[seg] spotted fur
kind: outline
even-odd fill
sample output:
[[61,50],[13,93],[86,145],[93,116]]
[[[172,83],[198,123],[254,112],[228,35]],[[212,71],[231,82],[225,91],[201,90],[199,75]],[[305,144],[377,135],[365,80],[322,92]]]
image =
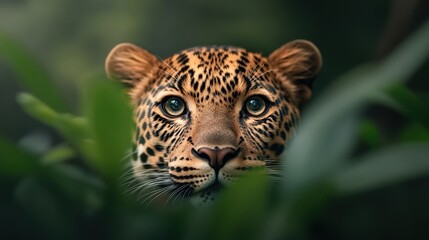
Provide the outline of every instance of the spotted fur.
[[[131,44],[120,44],[111,51],[106,61],[106,69],[109,76],[120,80],[126,85],[135,108],[136,127],[132,159],[133,176],[145,186],[153,186],[158,189],[152,194],[157,196],[166,193],[173,195],[194,195],[198,192],[204,198],[209,198],[210,192],[219,186],[231,183],[246,170],[258,167],[266,168],[268,174],[278,174],[276,166],[285,144],[292,135],[299,118],[301,105],[311,97],[311,86],[321,67],[321,56],[318,50],[312,43],[302,40],[296,40],[281,47],[267,57],[235,47],[199,47],[185,50],[163,60],[156,57],[147,51]],[[164,105],[172,96],[184,102],[185,112],[179,116],[172,116],[166,113]],[[264,112],[258,115],[252,115],[246,108],[249,103],[249,99],[255,96],[265,104]]]

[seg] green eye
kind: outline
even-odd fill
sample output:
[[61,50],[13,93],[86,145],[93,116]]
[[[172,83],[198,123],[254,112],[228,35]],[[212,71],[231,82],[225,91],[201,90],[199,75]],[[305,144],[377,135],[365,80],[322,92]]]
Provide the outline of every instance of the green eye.
[[163,101],[162,105],[162,109],[165,114],[171,117],[177,117],[182,115],[186,112],[186,108],[185,104],[183,100],[177,97],[170,97]]
[[267,108],[266,101],[261,97],[257,96],[253,96],[248,99],[245,106],[246,111],[250,114],[254,116],[258,116],[263,114]]

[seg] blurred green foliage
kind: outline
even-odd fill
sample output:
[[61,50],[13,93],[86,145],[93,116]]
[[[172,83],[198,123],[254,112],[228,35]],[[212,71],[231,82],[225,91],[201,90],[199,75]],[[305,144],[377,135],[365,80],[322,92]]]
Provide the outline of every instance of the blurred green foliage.
[[[381,239],[423,238],[429,235],[427,226],[429,193],[429,113],[427,92],[411,90],[406,82],[418,76],[429,55],[429,22],[427,22],[382,61],[361,65],[333,80],[322,80],[323,89],[307,107],[297,135],[287,147],[285,156],[284,181],[275,186],[258,173],[251,174],[223,192],[219,200],[210,206],[198,208],[182,204],[171,206],[145,206],[139,196],[125,196],[125,190],[118,179],[123,172],[132,132],[131,108],[120,87],[104,78],[80,76],[73,80],[85,82],[80,99],[73,98],[73,106],[69,107],[70,98],[58,84],[22,46],[4,35],[0,36],[0,54],[27,92],[18,94],[17,102],[28,115],[53,129],[59,140],[46,148],[34,148],[42,139],[35,137],[19,142],[0,136],[0,232],[5,239],[31,238],[56,239],[287,239]],[[199,4],[194,1],[194,11],[209,9],[199,23],[179,12],[187,6],[173,0],[161,6],[154,1],[143,3],[127,1],[116,4],[110,2],[102,7],[99,1],[91,1],[87,9],[82,9],[82,17],[94,14],[98,17],[85,28],[76,28],[75,22],[60,17],[61,13],[50,12],[44,17],[64,22],[64,29],[56,29],[63,34],[71,30],[92,32],[87,39],[74,38],[52,59],[68,61],[67,56],[76,49],[73,43],[83,41],[89,49],[102,37],[91,31],[105,21],[112,23],[103,33],[113,34],[105,44],[106,48],[140,30],[144,32],[156,27],[155,33],[178,18],[196,30],[214,25],[213,19],[226,4],[232,9],[222,12],[223,30],[197,36],[197,40],[170,38],[180,33],[182,29],[160,34],[162,41],[147,35],[145,44],[161,47],[173,44],[176,50],[199,43],[230,43],[252,48],[279,45],[286,36],[299,36],[300,28],[295,24],[285,21],[290,33],[282,36],[283,26],[270,16],[260,23],[262,12],[277,13],[283,11],[291,15],[283,18],[300,20],[304,29],[315,34],[321,34],[314,23],[308,22],[294,10],[303,8],[308,1],[289,3],[289,9],[275,7],[284,5],[278,1],[272,1],[268,4],[242,5],[225,2]],[[337,62],[340,67],[339,73],[362,61],[365,48],[377,38],[373,35],[358,35],[365,30],[356,27],[354,31],[361,44],[350,50],[357,58],[340,61],[344,54],[342,49],[321,49],[326,57],[327,76],[333,73]],[[64,76],[75,78],[76,69],[86,69],[86,61],[70,68],[66,63],[56,65],[66,69]],[[140,12],[139,5],[148,14],[141,18],[157,21],[156,25],[145,21],[139,22],[126,15]],[[345,20],[336,22],[338,28],[365,25],[347,20],[353,17],[338,13]],[[234,18],[238,10],[250,12],[258,17],[244,24],[250,18]],[[322,3],[311,2],[316,6],[307,10],[315,15],[326,10]],[[396,118],[382,121],[374,112],[385,111]],[[165,19],[153,13],[162,6],[171,17]],[[334,38],[305,35],[317,39],[321,44]],[[375,1],[369,11],[379,8],[383,1]],[[366,5],[356,2],[354,6],[357,10],[364,9]],[[352,46],[347,38],[341,47],[348,49]],[[81,9],[70,1],[66,7]],[[266,32],[254,34],[254,30],[264,28]],[[186,29],[183,34],[192,35],[193,29]],[[264,35],[275,36],[265,43]],[[268,25],[276,29],[269,33]],[[55,38],[66,38],[59,33]],[[60,3],[44,0],[54,5]],[[29,8],[35,4],[27,2]],[[94,11],[101,8],[107,11]]]

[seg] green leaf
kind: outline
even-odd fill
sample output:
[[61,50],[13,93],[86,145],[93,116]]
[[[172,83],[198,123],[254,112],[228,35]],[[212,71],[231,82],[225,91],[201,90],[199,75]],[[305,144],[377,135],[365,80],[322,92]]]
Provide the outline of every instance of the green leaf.
[[[356,137],[353,130],[355,122],[350,115],[355,115],[370,102],[371,98],[392,84],[408,80],[411,76],[423,63],[429,54],[429,45],[427,41],[429,37],[429,20],[423,27],[408,39],[395,51],[381,63],[376,65],[360,67],[337,80],[337,84],[328,90],[311,105],[303,115],[303,120],[297,135],[287,149],[285,159],[288,163],[285,183],[292,188],[299,188],[307,184],[312,184],[334,172],[338,169],[349,153]],[[348,133],[341,129],[348,125]]]
[[51,166],[49,173],[50,183],[56,186],[58,190],[64,194],[69,199],[71,199],[77,202],[87,209],[85,210],[92,211],[99,210],[103,205],[102,194],[106,188],[101,181],[95,177],[90,175],[79,168],[70,165],[64,164],[58,164]]
[[414,120],[420,123],[428,129],[429,129],[429,109],[427,105],[416,95],[404,86],[400,85],[395,85],[388,89],[387,94],[395,104],[398,110],[404,114],[410,117]]
[[[350,111],[345,112],[334,119],[326,115],[312,116],[321,121],[314,122],[310,125],[302,124],[301,128],[298,132],[296,140],[293,140],[284,157],[287,162],[287,166],[285,176],[290,191],[294,191],[294,189],[304,188],[305,185],[319,181],[322,177],[341,167],[341,162],[348,153],[350,152],[356,141],[357,130],[359,121],[358,117],[359,109],[351,108]],[[311,129],[313,133],[308,132]]]
[[429,143],[422,143],[420,144],[412,144],[396,146],[381,150],[358,159],[355,164],[341,171],[334,176],[332,180],[337,191],[342,194],[349,194],[362,192],[389,185],[424,175],[429,176]]
[[51,164],[65,161],[75,156],[75,151],[69,146],[65,144],[61,144],[51,149],[43,156],[42,161],[45,164],[49,165]]
[[34,58],[20,45],[15,41],[0,33],[0,57],[6,61],[15,73],[23,86],[44,102],[58,111],[66,111],[67,106],[61,95],[50,78],[47,73],[42,70],[42,68]]
[[225,192],[221,192],[213,206],[207,209],[203,208],[192,216],[192,222],[189,230],[191,234],[188,238],[193,239],[257,239],[256,233],[259,226],[264,223],[266,214],[268,209],[268,182],[265,174],[260,174],[259,170],[241,177],[238,182],[228,187]]
[[429,142],[429,129],[426,128],[420,124],[414,123],[411,124],[406,126],[402,129],[400,133],[399,140],[402,142]]
[[284,207],[283,214],[285,219],[287,220],[283,228],[287,228],[287,232],[292,235],[301,234],[298,232],[303,231],[304,226],[308,226],[317,214],[323,211],[326,206],[332,199],[335,193],[335,189],[333,189],[332,183],[326,180],[320,181],[312,185],[305,188],[297,189],[293,192],[287,196],[283,205]]
[[375,149],[381,146],[381,134],[376,125],[374,122],[368,119],[369,120],[365,120],[361,123],[360,130],[360,136],[362,140],[366,145],[372,149]]
[[0,138],[0,176],[26,176],[32,174],[38,174],[42,170],[42,166],[36,157],[25,152],[21,149],[15,144],[8,141],[4,139]]
[[86,120],[80,117],[76,117],[69,114],[62,114],[58,113],[51,108],[35,97],[27,93],[20,93],[17,97],[17,101],[26,112],[33,117],[38,120],[54,128],[70,143],[79,150],[85,156],[91,155],[89,154],[86,147],[86,142],[90,136]]
[[54,127],[58,127],[59,125],[60,118],[58,113],[41,101],[32,95],[27,93],[19,93],[17,96],[17,100],[18,102],[25,111],[30,115],[36,119],[50,126]]
[[116,179],[120,174],[122,167],[121,161],[124,157],[126,152],[131,146],[132,118],[132,113],[129,101],[122,91],[121,87],[107,80],[105,81],[93,81],[85,95],[84,107],[91,133],[93,137],[94,141],[91,145],[95,151],[93,157],[89,159],[91,165],[105,177],[111,179]]

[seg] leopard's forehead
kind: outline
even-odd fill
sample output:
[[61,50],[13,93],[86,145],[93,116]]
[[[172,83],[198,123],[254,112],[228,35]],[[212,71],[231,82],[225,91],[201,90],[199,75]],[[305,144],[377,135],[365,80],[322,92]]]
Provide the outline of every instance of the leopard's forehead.
[[[261,56],[261,54],[247,51],[245,49],[233,47],[215,47],[199,47],[186,50],[172,56],[169,59],[174,66],[180,66],[179,74],[187,71],[191,73],[197,73],[198,78],[201,79],[205,76],[215,78],[226,76],[225,78],[238,75],[244,75],[250,77],[250,74],[254,74],[262,69],[267,67],[267,61],[265,57]],[[217,83],[220,83],[222,79],[218,79]]]
[[237,98],[251,91],[262,89],[274,93],[278,89],[270,76],[269,65],[267,59],[260,54],[247,51],[245,49],[233,47],[198,47],[182,51],[168,58],[163,61],[162,70],[164,74],[163,81],[159,83],[164,91],[167,89],[178,91],[182,94],[187,95],[195,99],[196,104],[204,104],[209,103],[217,105],[221,104],[232,106]]

